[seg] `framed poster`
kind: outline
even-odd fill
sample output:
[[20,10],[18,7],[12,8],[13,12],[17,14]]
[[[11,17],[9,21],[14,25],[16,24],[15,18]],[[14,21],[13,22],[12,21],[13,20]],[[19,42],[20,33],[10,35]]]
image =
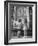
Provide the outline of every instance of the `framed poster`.
[[28,2],[22,1],[5,1],[4,4],[4,44],[22,44],[33,43],[37,43],[37,2],[30,2],[26,1]]

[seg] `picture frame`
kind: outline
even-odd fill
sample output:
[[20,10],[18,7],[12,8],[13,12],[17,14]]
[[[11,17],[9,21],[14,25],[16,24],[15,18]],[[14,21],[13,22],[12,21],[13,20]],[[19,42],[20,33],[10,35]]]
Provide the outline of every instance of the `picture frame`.
[[[31,43],[37,43],[37,2],[30,2],[30,1],[4,1],[4,43],[5,45],[9,45],[9,44],[31,44]],[[12,30],[10,29],[11,28],[9,24],[11,21],[10,21],[10,17],[9,16],[13,15],[13,13],[14,11],[10,10],[11,9],[15,7],[18,9],[19,7],[23,7],[23,8],[26,7],[26,9],[27,9],[27,7],[29,7],[29,9],[31,9],[30,7],[34,7],[32,8],[32,13],[29,13],[29,15],[32,14],[31,18],[32,17],[31,23],[33,24],[31,26],[33,26],[31,27],[32,31],[30,35],[31,35],[31,38],[30,38],[28,33],[29,33],[29,31],[28,32],[27,35],[28,37],[24,39],[21,38],[21,39],[18,39],[18,40],[17,39],[13,39],[13,41],[11,40],[12,42],[8,42],[11,37],[10,37],[10,32],[9,29]],[[31,12],[30,10],[28,12]],[[15,33],[13,32],[12,34]],[[32,39],[32,37],[34,38]],[[23,6],[25,6],[23,7]],[[11,8],[11,7],[13,7]],[[13,10],[15,10],[13,9]],[[25,39],[27,39],[25,40]],[[18,10],[19,11],[19,10]],[[26,10],[27,11],[27,10]],[[17,12],[17,11],[16,11]],[[28,14],[28,13],[27,13]],[[28,19],[27,19],[28,20]],[[10,22],[9,22],[10,21]],[[16,34],[15,34],[16,35]],[[9,37],[10,37],[10,38]],[[21,39],[22,39],[22,40]],[[16,41],[15,41],[16,40]],[[14,41],[14,42],[13,42]]]

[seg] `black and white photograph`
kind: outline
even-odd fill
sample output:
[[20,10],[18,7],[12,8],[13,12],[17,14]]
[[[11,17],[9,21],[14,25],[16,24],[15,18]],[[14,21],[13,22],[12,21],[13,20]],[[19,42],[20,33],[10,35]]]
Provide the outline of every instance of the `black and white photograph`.
[[17,1],[5,1],[4,4],[4,15],[5,23],[4,21],[5,25],[4,36],[4,43],[7,44],[13,44],[26,43],[37,43],[37,2],[31,2]]

